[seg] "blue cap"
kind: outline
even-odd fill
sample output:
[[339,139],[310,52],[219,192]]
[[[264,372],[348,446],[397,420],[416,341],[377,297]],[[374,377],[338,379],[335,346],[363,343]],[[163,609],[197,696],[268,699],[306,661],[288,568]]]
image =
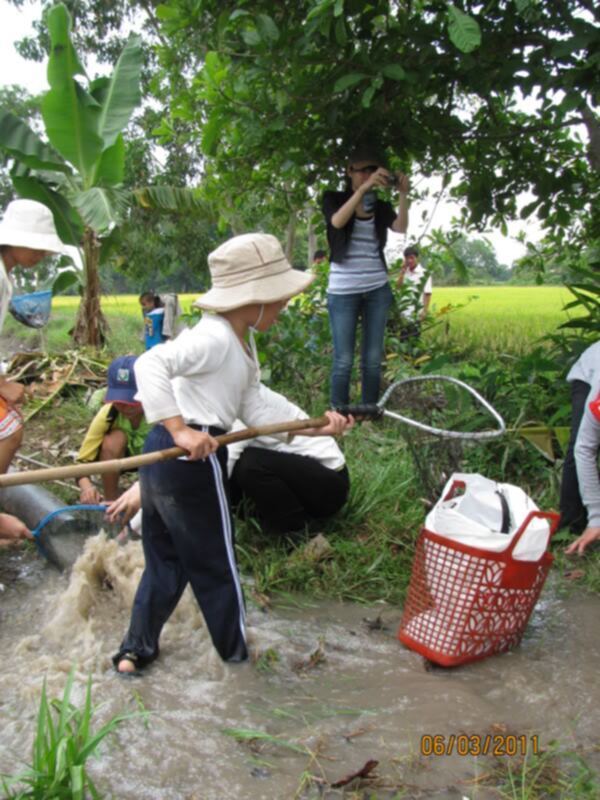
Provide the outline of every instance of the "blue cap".
[[123,356],[113,360],[109,366],[108,371],[108,387],[105,399],[106,402],[117,402],[133,404],[136,403],[135,396],[137,392],[137,388],[134,371],[134,366],[137,356]]

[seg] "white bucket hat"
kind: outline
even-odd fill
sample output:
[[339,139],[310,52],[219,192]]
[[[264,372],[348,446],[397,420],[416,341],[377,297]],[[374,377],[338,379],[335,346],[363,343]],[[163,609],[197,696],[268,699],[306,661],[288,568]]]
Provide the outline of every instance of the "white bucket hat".
[[287,299],[305,290],[316,276],[312,274],[293,269],[285,257],[279,241],[274,235],[259,233],[250,233],[234,237],[221,245],[207,257],[212,280],[212,288],[193,303],[195,307],[217,312],[228,311],[246,305],[257,303],[263,304]]
[[66,247],[57,234],[52,213],[45,205],[34,200],[18,199],[9,203],[5,210],[0,226],[0,245],[8,245],[26,247],[36,250],[47,251],[55,253],[66,253]]

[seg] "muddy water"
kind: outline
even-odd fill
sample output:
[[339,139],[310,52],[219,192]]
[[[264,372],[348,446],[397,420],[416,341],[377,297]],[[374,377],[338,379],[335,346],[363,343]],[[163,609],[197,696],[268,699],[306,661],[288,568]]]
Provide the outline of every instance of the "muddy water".
[[[0,771],[14,772],[29,751],[43,677],[47,679],[50,696],[59,696],[72,663],[78,664],[75,700],[82,699],[86,675],[92,673],[98,724],[123,711],[149,710],[151,716],[127,721],[105,743],[89,769],[106,796],[177,800],[240,798],[263,800],[320,797],[372,797],[483,798],[499,796],[476,781],[490,763],[470,756],[421,756],[420,745],[422,735],[486,734],[538,737],[540,748],[551,739],[587,748],[600,741],[598,668],[600,664],[599,599],[581,596],[561,600],[547,586],[521,647],[517,651],[457,670],[426,670],[422,658],[404,649],[395,638],[399,615],[398,609],[297,601],[264,612],[249,602],[249,637],[256,664],[225,666],[214,653],[193,599],[186,595],[163,633],[161,659],[140,679],[119,679],[109,661],[124,631],[143,560],[138,542],[121,547],[98,536],[91,540],[70,576],[59,575],[32,555],[1,556],[0,565],[0,648]],[[379,762],[370,781],[351,785],[359,794],[329,786],[357,771],[371,758]],[[242,741],[226,734],[227,729],[259,731],[271,738]]]

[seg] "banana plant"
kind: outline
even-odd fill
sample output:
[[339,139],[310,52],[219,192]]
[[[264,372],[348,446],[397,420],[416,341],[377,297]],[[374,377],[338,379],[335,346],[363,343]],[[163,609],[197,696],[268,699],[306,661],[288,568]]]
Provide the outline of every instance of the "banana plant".
[[42,139],[8,109],[0,107],[0,148],[11,163],[11,178],[18,196],[43,202],[52,211],[58,232],[63,242],[81,247],[83,254],[82,297],[73,331],[76,344],[100,347],[105,341],[107,325],[100,306],[101,292],[98,267],[118,236],[118,230],[132,204],[172,211],[187,210],[198,206],[194,190],[162,186],[129,189],[124,187],[125,167],[125,144],[123,133],[141,99],[140,80],[143,58],[141,38],[137,35],[130,36],[110,76],[89,80],[71,41],[72,20],[65,5],[59,3],[50,9],[47,16],[50,50],[47,72],[49,87],[42,100],[41,109],[47,142]]

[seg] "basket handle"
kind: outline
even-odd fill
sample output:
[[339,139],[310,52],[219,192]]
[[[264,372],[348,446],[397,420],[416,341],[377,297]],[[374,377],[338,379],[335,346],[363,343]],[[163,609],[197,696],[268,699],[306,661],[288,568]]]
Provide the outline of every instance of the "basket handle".
[[466,482],[463,480],[457,479],[453,481],[453,482],[447,494],[443,498],[443,502],[451,499],[455,496],[458,489],[466,490]]
[[554,512],[531,511],[527,516],[517,532],[513,537],[511,542],[504,552],[507,556],[512,556],[514,550],[517,544],[525,532],[532,520],[536,518],[546,519],[550,524],[550,532],[549,541],[556,531],[560,520],[560,515]]

